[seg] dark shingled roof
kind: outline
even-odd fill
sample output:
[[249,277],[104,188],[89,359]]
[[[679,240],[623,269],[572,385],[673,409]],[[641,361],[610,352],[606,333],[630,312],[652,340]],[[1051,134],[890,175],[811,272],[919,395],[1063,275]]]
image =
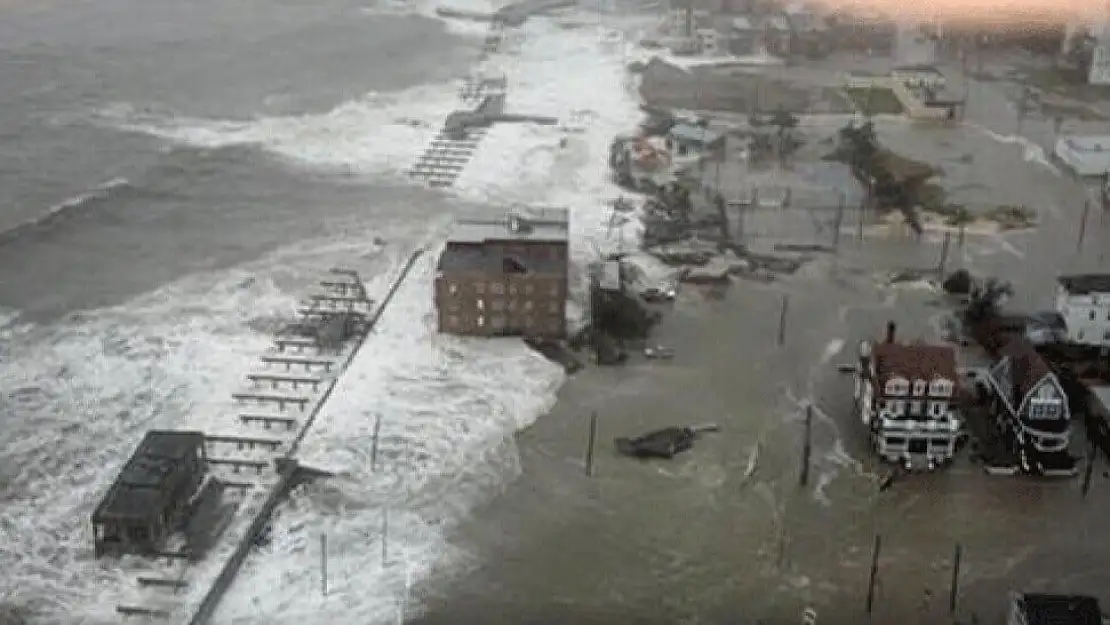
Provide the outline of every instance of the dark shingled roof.
[[1028,625],[1102,625],[1103,621],[1099,601],[1093,597],[1080,595],[1035,594],[1031,593],[1018,596],[1019,605],[1023,608]]
[[1110,274],[1077,274],[1061,276],[1058,279],[1058,283],[1068,292],[1073,295],[1086,295],[1093,292],[1102,293],[1110,293]]
[[94,522],[109,518],[143,518],[160,513],[165,506],[168,493],[159,487],[173,477],[179,461],[205,444],[203,432],[185,431],[165,431],[155,430],[147,432],[134,453],[121,470],[115,481],[97,507],[93,516]]
[[880,385],[894,377],[902,377],[910,381],[919,380],[946,379],[955,382],[957,378],[957,366],[956,353],[953,347],[945,345],[885,343],[874,344],[872,354],[875,362],[876,374]]
[[1015,395],[1015,408],[1023,399],[1044,377],[1052,372],[1048,365],[1029,342],[1020,337],[1015,337],[1003,345],[999,352],[1000,357],[1009,357],[1011,361],[1011,373],[1013,380]]

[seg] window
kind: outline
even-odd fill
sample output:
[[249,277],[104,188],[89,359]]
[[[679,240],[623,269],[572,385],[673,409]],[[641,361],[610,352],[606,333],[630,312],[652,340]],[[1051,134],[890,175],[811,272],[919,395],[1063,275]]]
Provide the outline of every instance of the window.
[[518,293],[518,286],[515,284],[510,284],[509,289],[510,296],[511,295],[517,295]]
[[485,308],[484,300],[482,299],[477,299],[476,302],[476,309],[480,311],[484,310]]
[[458,285],[453,282],[448,284],[448,290],[449,294],[454,295],[458,294]]
[[517,310],[518,306],[518,300],[514,298],[508,299],[508,305],[507,307],[509,311],[513,311]]
[[916,380],[913,384],[913,394],[916,396],[924,395],[926,390],[926,382],[923,380]]
[[485,282],[479,281],[474,283],[474,290],[476,294],[485,294]]
[[505,317],[501,315],[493,315],[490,319],[491,325],[494,329],[499,331],[504,329],[506,324],[505,321]]
[[1096,314],[1094,310],[1091,310],[1089,313],[1089,320],[1094,321],[1096,317]]
[[505,308],[505,300],[501,298],[496,298],[492,300],[491,307],[492,311],[503,311]]
[[885,386],[885,394],[892,395],[904,395],[908,393],[909,389],[909,384],[907,380],[903,378],[896,378],[898,377],[888,380]]
[[1104,336],[1103,340],[1107,342],[1110,342],[1110,331],[1106,331],[1104,334]]
[[931,402],[929,405],[929,415],[935,418],[940,418],[944,416],[947,410],[947,402]]
[[533,302],[530,300],[526,300],[524,303],[524,310],[527,311],[532,311],[533,309]]
[[480,327],[484,327],[485,325],[485,318],[482,314],[477,317],[477,326]]
[[924,403],[919,400],[915,400],[909,403],[909,415],[914,416],[923,415]]
[[934,379],[929,385],[929,394],[933,396],[944,397],[949,397],[952,393],[952,385],[948,380],[942,379]]
[[503,295],[505,291],[504,284],[499,282],[493,282],[490,286],[490,293],[497,295]]

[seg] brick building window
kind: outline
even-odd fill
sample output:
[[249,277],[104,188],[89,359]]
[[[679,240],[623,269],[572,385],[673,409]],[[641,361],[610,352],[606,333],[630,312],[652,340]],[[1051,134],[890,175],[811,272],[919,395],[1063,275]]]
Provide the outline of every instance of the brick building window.
[[514,298],[508,300],[508,311],[516,311],[518,307],[518,300]]
[[517,295],[518,293],[518,288],[516,284],[510,284],[509,291],[510,295]]
[[533,302],[530,300],[526,300],[524,304],[524,310],[527,311],[532,311],[533,309]]
[[480,281],[473,283],[475,294],[485,294],[485,283]]
[[453,282],[451,282],[448,286],[448,290],[449,294],[453,295],[457,295],[458,291],[458,284]]
[[505,308],[505,300],[501,298],[496,298],[492,300],[491,306],[491,310],[496,311],[503,311]]
[[485,308],[485,304],[483,299],[477,299],[476,302],[476,309],[480,311],[484,310]]
[[480,327],[484,327],[485,325],[485,318],[482,314],[477,317],[477,326]]
[[490,284],[490,293],[497,295],[503,295],[505,291],[503,283],[498,282],[494,282]]

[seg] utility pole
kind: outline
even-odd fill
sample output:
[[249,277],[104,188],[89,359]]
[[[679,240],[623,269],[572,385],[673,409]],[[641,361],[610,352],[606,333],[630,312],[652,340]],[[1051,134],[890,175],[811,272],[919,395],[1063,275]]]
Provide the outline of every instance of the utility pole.
[[379,440],[382,418],[380,413],[375,416],[375,423],[373,431],[371,453],[371,472],[377,472],[377,462],[379,447]]
[[867,612],[870,616],[873,610],[879,561],[882,543],[880,534],[876,534],[874,538],[873,549],[865,607]]
[[326,598],[328,591],[327,553],[327,537],[326,532],[321,534],[320,540],[321,560],[321,595]]
[[382,507],[382,514],[381,539],[381,564],[383,569],[386,567],[388,558],[388,520],[389,516],[387,507]]
[[598,415],[596,411],[591,414],[589,426],[588,440],[586,452],[585,465],[585,470],[587,477],[593,477],[594,473],[595,455],[596,441],[598,426]]
[[787,317],[789,304],[789,294],[783,294],[781,304],[779,326],[777,338],[777,343],[780,347],[784,345],[786,338]]
[[805,413],[804,439],[802,453],[802,465],[800,475],[800,486],[804,488],[808,485],[808,481],[811,463],[812,443],[812,431],[813,409],[812,404],[806,404]]
[[1020,100],[1017,105],[1017,125],[1016,134],[1020,135],[1022,132],[1025,118],[1028,111],[1030,96],[1031,98],[1031,90],[1028,84],[1023,84],[1021,94]]
[[1090,200],[1086,200],[1084,203],[1084,207],[1081,216],[1081,221],[1079,225],[1076,249],[1077,253],[1081,251],[1084,242],[1086,229],[1090,207]]
[[958,595],[962,554],[962,546],[957,542],[954,548],[952,577],[950,587],[949,610],[950,615],[954,615],[957,609]]
[[942,281],[944,280],[951,239],[951,232],[945,231],[943,239],[941,253],[937,270],[938,280]]
[[838,250],[842,227],[846,201],[845,193],[843,191],[839,193],[838,203],[833,238],[833,242],[834,250]]

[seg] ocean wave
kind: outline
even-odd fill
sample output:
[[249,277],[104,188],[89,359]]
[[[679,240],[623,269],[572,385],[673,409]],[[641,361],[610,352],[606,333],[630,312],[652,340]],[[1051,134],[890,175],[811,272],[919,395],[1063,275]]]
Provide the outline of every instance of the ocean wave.
[[49,227],[65,220],[80,212],[92,209],[124,193],[134,189],[130,180],[123,177],[115,177],[95,186],[87,191],[66,199],[50,207],[40,216],[22,223],[0,232],[0,243],[12,240],[29,230]]

